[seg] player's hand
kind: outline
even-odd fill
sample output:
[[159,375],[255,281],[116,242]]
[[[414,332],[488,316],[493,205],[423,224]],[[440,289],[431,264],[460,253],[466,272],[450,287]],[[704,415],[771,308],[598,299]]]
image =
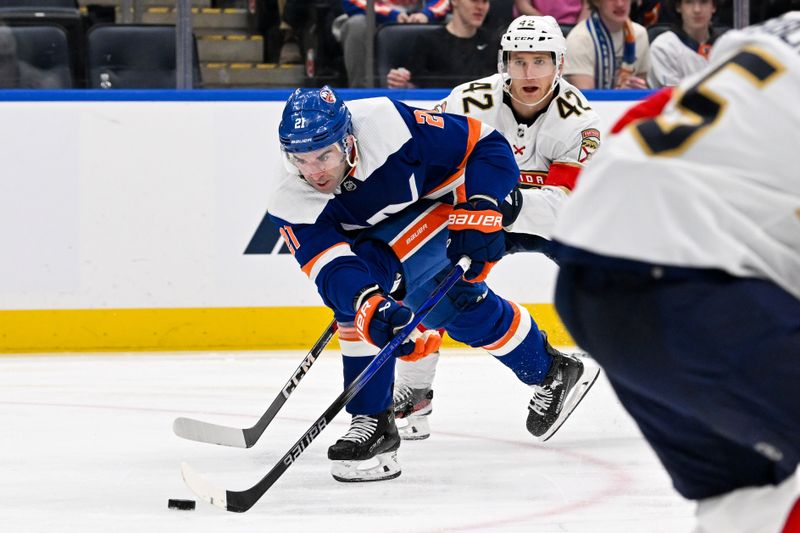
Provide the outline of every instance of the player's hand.
[[411,78],[411,73],[407,69],[400,67],[401,68],[391,69],[387,74],[387,87],[392,89],[407,88],[412,88],[415,86],[410,82]]
[[[389,297],[376,293],[363,302],[357,311],[355,322],[356,330],[360,338],[366,342],[382,348],[392,340],[398,332],[412,320],[414,315],[411,309],[394,300]],[[438,350],[441,344],[441,337],[436,330],[430,330],[423,332],[415,329],[403,343],[397,349],[395,355],[414,362]]]
[[418,13],[413,13],[409,15],[409,20],[407,21],[411,23],[428,24],[429,20],[428,16],[423,13],[416,12]]
[[463,276],[466,281],[477,282],[484,280],[495,263],[501,259],[505,251],[505,243],[502,229],[503,221],[503,216],[495,203],[485,197],[473,197],[468,202],[456,205],[449,217],[448,226],[450,238],[447,248],[447,255],[454,266],[463,255],[469,257],[472,261],[470,267]]
[[640,77],[634,76],[628,76],[623,81],[619,88],[624,89],[648,89],[649,87],[645,79]]
[[410,16],[408,13],[404,12],[400,12],[397,17],[396,19],[396,23],[400,23],[401,24],[410,22]]
[[520,191],[519,187],[515,187],[500,205],[500,210],[503,216],[502,222],[503,228],[509,230],[518,217],[522,208],[523,200],[523,196]]

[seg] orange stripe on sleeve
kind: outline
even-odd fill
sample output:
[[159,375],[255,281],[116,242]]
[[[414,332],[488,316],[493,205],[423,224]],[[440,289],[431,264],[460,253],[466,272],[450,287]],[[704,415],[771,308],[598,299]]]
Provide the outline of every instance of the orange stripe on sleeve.
[[480,136],[482,127],[482,123],[476,119],[470,117],[466,117],[468,122],[468,137],[464,157],[458,169],[463,169],[476,144],[480,140]]
[[306,275],[310,277],[313,269],[316,263],[327,253],[333,250],[338,247],[344,246],[349,248],[348,244],[344,242],[340,242],[332,246],[321,252],[300,268]]
[[[426,196],[429,196],[449,186],[463,176],[463,170],[470,155],[480,138],[482,127],[482,123],[476,119],[470,117],[466,117],[468,124],[468,137],[464,156],[456,172],[451,175],[442,183],[429,192]],[[456,192],[457,198],[457,203],[462,203],[466,201],[466,194],[464,185],[459,185]]]

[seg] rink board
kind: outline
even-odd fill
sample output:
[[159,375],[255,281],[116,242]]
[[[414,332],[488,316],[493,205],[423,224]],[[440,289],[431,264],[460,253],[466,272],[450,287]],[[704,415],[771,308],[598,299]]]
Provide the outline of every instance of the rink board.
[[[332,317],[265,217],[267,203],[280,161],[276,129],[287,91],[106,92],[102,91],[48,92],[0,91],[0,123],[4,124],[0,153],[5,166],[0,186],[0,244],[5,260],[0,262],[0,352],[249,349],[289,349],[310,347]],[[501,295],[525,304],[558,345],[572,343],[551,306],[556,267],[544,257],[526,254],[503,259],[489,281]],[[623,96],[599,91],[589,96],[605,131],[638,93]],[[392,93],[424,108],[445,94],[442,90]],[[345,99],[369,94],[343,90]]]

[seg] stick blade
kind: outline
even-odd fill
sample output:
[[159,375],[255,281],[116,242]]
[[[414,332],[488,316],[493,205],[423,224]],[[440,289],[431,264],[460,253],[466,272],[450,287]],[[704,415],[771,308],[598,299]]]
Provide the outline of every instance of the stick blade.
[[218,425],[184,417],[178,417],[173,423],[173,430],[176,435],[185,439],[200,442],[215,444],[232,447],[248,448],[243,429]]
[[224,510],[227,510],[227,491],[211,485],[206,479],[195,471],[191,466],[184,462],[181,465],[181,472],[184,482],[195,495],[208,503]]

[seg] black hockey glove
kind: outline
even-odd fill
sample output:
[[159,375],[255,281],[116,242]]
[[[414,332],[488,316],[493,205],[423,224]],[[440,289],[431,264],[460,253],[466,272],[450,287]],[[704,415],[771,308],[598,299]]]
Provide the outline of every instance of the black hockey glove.
[[502,212],[503,218],[502,224],[504,228],[507,228],[515,222],[519,215],[522,208],[523,200],[523,196],[520,191],[519,187],[515,187],[500,205],[500,211]]

